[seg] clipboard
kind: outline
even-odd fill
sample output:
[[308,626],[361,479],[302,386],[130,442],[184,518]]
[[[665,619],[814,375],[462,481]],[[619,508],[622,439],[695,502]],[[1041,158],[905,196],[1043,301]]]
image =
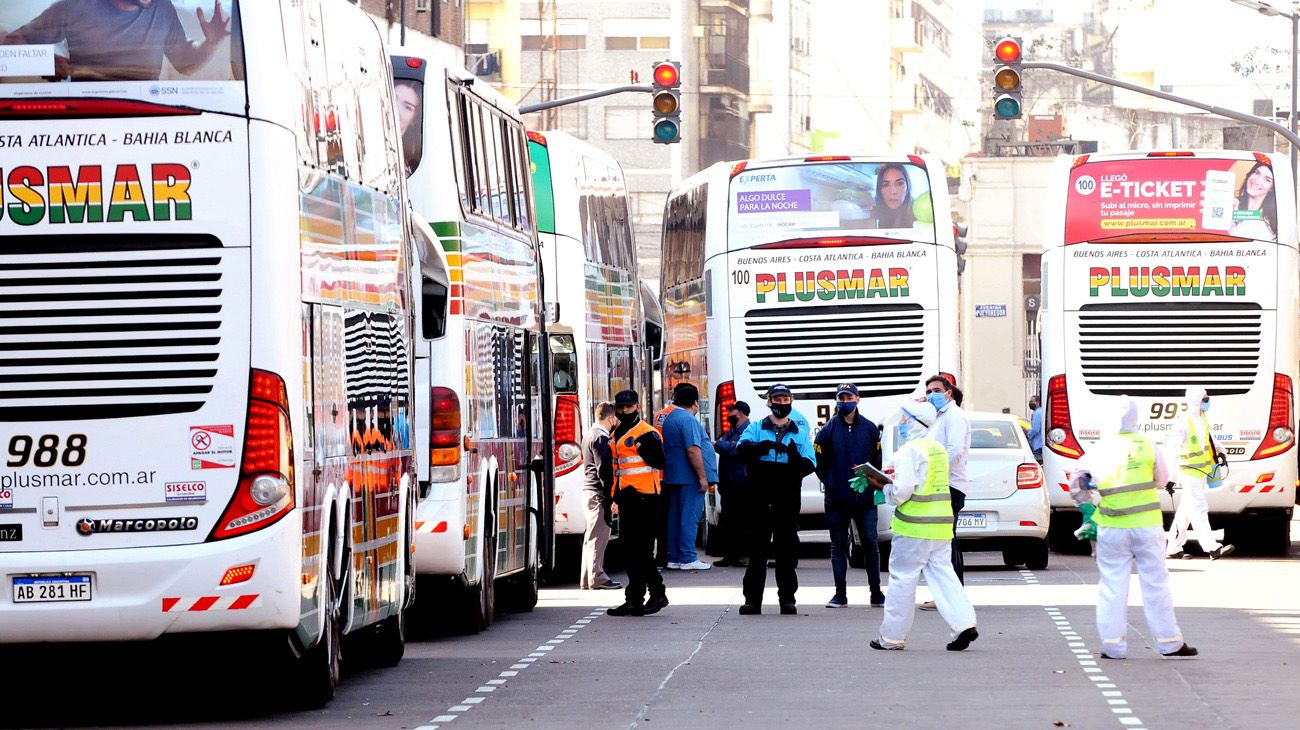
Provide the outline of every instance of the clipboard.
[[892,483],[892,479],[887,475],[869,463],[854,466],[853,469],[856,473],[865,478],[873,477],[877,480],[887,483]]

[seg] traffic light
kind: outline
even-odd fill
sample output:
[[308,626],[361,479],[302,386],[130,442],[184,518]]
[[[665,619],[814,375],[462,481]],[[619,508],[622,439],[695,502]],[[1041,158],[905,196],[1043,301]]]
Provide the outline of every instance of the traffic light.
[[664,61],[654,64],[652,76],[653,80],[652,99],[654,119],[653,134],[653,142],[657,144],[668,144],[680,142],[681,137],[680,114],[680,63],[673,61]]
[[966,260],[964,256],[968,248],[968,244],[965,238],[968,231],[968,226],[954,222],[953,227],[954,248],[956,253],[956,260],[957,272],[960,277],[966,267]]
[[1009,36],[999,39],[994,47],[994,99],[993,106],[994,118],[1002,120],[1017,119],[1022,116],[1022,82],[1021,78],[1022,50],[1021,39]]

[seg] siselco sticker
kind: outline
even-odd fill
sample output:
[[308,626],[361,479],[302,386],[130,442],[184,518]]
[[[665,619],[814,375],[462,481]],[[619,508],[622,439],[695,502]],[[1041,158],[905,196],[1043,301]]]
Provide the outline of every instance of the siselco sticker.
[[189,481],[187,482],[165,482],[165,502],[206,502],[206,482],[200,481]]
[[102,519],[82,518],[76,524],[76,531],[83,536],[90,536],[95,534],[192,531],[197,529],[199,520],[195,517],[171,517],[169,518],[148,518]]

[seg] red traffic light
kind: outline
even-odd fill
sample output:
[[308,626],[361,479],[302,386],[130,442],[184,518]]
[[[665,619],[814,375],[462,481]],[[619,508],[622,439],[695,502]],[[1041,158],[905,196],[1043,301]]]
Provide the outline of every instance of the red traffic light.
[[1003,63],[1015,63],[1021,61],[1022,49],[1019,41],[1008,37],[998,41],[995,47],[995,56],[997,60]]
[[675,64],[668,62],[662,62],[654,66],[653,73],[654,83],[659,86],[664,87],[669,87],[676,86],[680,80],[680,75],[679,70]]

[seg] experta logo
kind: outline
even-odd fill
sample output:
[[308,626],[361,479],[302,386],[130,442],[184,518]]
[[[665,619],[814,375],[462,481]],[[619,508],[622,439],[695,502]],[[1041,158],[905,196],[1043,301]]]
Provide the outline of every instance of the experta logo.
[[95,534],[188,531],[197,530],[199,520],[195,517],[171,517],[163,518],[94,519],[82,518],[76,524],[76,531],[83,536],[90,536]]

